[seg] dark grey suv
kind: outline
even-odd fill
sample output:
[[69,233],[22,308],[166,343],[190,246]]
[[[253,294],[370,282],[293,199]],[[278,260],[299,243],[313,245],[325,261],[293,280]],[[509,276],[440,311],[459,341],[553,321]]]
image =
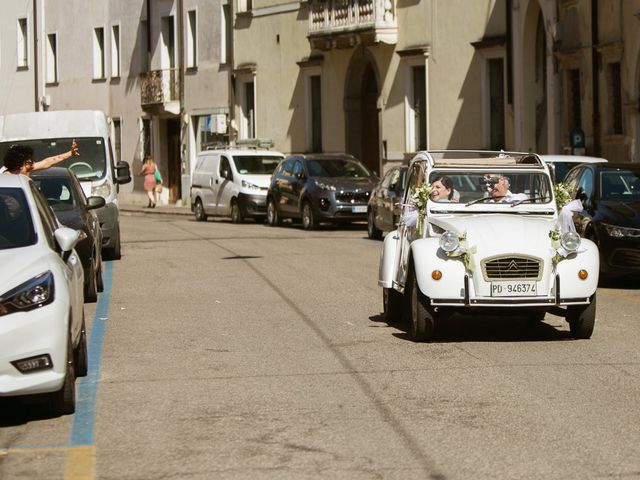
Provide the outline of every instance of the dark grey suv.
[[274,172],[267,195],[267,223],[272,226],[279,225],[283,218],[301,219],[304,229],[316,229],[320,221],[326,221],[338,224],[345,224],[354,221],[363,221],[367,219],[367,207],[371,192],[379,180],[358,160],[349,154],[307,154],[289,156],[280,163]]

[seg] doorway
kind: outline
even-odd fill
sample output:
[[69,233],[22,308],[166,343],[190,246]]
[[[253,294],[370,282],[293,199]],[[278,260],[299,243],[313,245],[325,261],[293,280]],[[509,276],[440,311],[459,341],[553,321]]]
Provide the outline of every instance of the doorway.
[[181,170],[180,141],[180,119],[167,119],[166,124],[167,166],[167,181],[165,187],[169,189],[169,202],[174,203],[180,200],[182,195],[181,188],[181,184],[182,174]]

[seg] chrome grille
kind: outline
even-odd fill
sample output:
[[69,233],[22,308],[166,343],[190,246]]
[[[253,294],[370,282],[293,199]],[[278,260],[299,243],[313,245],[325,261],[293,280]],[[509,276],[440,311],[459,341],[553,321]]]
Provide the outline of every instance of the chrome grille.
[[525,279],[540,280],[542,272],[542,260],[534,257],[520,256],[512,256],[502,256],[489,258],[482,261],[482,268],[484,276],[487,281],[508,280]]
[[370,192],[337,192],[335,196],[337,201],[343,203],[368,203],[370,194]]

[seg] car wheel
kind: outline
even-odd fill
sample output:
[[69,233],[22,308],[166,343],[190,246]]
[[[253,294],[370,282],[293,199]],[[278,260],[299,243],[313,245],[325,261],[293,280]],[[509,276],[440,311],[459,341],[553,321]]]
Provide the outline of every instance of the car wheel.
[[114,247],[110,248],[103,249],[103,257],[107,260],[121,260],[121,249],[120,230],[118,225],[116,231],[116,235],[114,243]]
[[566,319],[569,324],[572,337],[576,339],[589,339],[592,335],[595,324],[596,302],[595,293],[590,303],[587,305],[567,306]]
[[204,210],[204,208],[202,204],[202,201],[198,198],[195,203],[194,209],[196,222],[197,221],[206,221],[207,219],[207,215]]
[[244,219],[238,203],[237,200],[233,200],[231,204],[231,219],[232,223],[242,223]]
[[267,204],[267,222],[269,226],[277,226],[281,225],[282,221],[275,202],[273,198],[269,198]]
[[315,218],[311,204],[309,201],[304,201],[302,208],[302,220],[303,228],[307,230],[315,230],[317,227],[317,222]]
[[395,324],[400,322],[402,318],[402,295],[394,289],[390,288],[383,288],[383,311],[386,323]]
[[96,275],[95,268],[92,261],[88,273],[88,278],[85,286],[84,299],[85,303],[95,303],[97,300],[97,296]]
[[369,209],[368,216],[368,229],[367,227],[368,238],[378,240],[382,238],[382,231],[376,227],[374,222],[375,216],[373,209]]
[[75,375],[78,377],[83,377],[87,375],[88,371],[87,337],[86,332],[86,326],[83,311],[83,316],[82,321],[80,337],[79,343],[74,351],[74,361]]
[[70,335],[68,335],[67,346],[67,356],[64,381],[60,390],[49,394],[49,406],[52,414],[57,416],[75,413],[75,373],[73,355],[73,350]]
[[405,288],[409,296],[409,333],[412,340],[416,342],[424,342],[430,340],[433,335],[435,324],[434,311],[428,303],[428,298],[420,291],[417,280],[415,276],[414,269],[411,267],[407,277],[407,284]]

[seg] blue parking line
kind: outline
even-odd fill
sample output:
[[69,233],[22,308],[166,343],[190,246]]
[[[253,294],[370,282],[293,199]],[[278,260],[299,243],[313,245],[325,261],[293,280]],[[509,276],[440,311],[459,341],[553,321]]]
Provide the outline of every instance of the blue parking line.
[[88,375],[80,380],[76,392],[76,409],[69,441],[69,446],[89,446],[94,445],[94,430],[96,418],[97,391],[99,386],[101,358],[108,316],[112,279],[112,262],[105,262],[103,273],[104,292],[99,296],[93,321],[91,327],[91,333],[88,343]]

